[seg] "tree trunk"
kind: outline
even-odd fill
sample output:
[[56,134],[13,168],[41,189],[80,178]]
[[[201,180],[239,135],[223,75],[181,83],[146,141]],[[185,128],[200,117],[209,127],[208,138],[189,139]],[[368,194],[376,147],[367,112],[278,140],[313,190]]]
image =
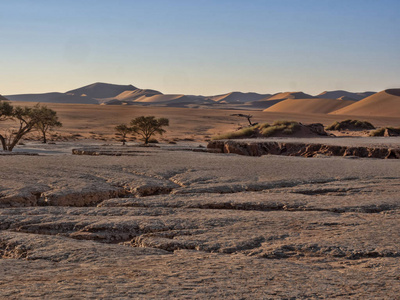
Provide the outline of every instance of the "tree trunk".
[[1,135],[0,134],[0,139],[2,146],[3,150],[6,151],[7,151],[6,141],[5,140],[3,136]]
[[47,132],[43,131],[43,143],[47,143],[46,133]]

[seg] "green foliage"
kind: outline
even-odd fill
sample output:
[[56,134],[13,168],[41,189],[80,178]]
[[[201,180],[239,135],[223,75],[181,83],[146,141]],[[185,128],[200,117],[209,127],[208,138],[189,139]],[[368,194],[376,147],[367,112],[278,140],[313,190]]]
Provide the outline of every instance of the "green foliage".
[[371,132],[370,135],[371,136],[375,137],[380,136],[384,136],[384,134],[386,130],[387,129],[388,129],[398,134],[400,134],[400,126],[399,128],[389,127],[384,127],[380,128],[376,130]]
[[126,124],[120,124],[116,126],[115,125],[116,135],[121,137],[120,141],[125,145],[126,141],[126,138],[128,134],[132,132],[132,128],[127,126]]
[[0,101],[0,121],[5,120],[11,117],[13,113],[13,106],[9,103],[5,101]]
[[268,137],[281,132],[288,135],[295,133],[296,131],[300,129],[300,125],[298,122],[294,121],[289,121],[284,120],[280,121],[275,121],[272,125],[261,130],[260,132],[264,137]]
[[363,129],[375,129],[375,128],[371,123],[366,121],[354,120],[349,119],[339,122],[337,121],[327,127],[326,126],[326,130],[332,130],[336,131],[348,129],[354,129],[352,130]]
[[248,137],[256,133],[255,127],[247,127],[234,132],[224,134],[216,136],[211,138],[212,140],[231,139],[239,138]]
[[263,123],[250,127],[244,128],[240,130],[212,137],[212,140],[231,139],[241,138],[260,135],[260,134],[265,137],[268,137],[281,132],[289,135],[294,133],[301,128],[300,123],[293,121],[277,121],[270,125],[267,123]]
[[29,132],[35,127],[40,125],[41,123],[44,124],[59,124],[58,119],[55,112],[51,110],[46,107],[39,104],[35,105],[33,108],[27,107],[22,107],[18,106],[14,107],[10,104],[6,102],[2,102],[0,105],[0,120],[8,119],[16,121],[17,126],[8,129],[6,133],[0,134],[0,141],[4,150],[8,151],[12,151],[15,146],[21,139],[25,135]]
[[161,118],[157,119],[153,116],[141,116],[131,120],[132,132],[133,132],[141,136],[144,144],[148,144],[151,137],[155,134],[159,134],[161,135],[166,132],[162,127],[169,126],[169,120],[166,118]]
[[47,131],[52,129],[55,127],[61,127],[63,123],[59,122],[59,120],[56,111],[50,109],[45,106],[41,106],[37,103],[32,110],[33,114],[36,116],[37,120],[35,127],[39,132],[41,132],[43,139],[43,143],[47,143],[46,135]]

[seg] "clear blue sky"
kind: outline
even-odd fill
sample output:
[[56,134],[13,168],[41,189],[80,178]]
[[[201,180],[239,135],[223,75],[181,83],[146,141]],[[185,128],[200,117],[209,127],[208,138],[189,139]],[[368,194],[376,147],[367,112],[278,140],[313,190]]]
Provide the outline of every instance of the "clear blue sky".
[[121,84],[132,84],[138,87],[156,89],[166,93],[179,93],[208,95],[240,90],[264,93],[299,90],[315,94],[325,90],[344,89],[352,91],[379,90],[391,87],[400,87],[400,0],[394,0],[144,0],[0,0],[0,94],[57,91],[65,91],[98,81]]

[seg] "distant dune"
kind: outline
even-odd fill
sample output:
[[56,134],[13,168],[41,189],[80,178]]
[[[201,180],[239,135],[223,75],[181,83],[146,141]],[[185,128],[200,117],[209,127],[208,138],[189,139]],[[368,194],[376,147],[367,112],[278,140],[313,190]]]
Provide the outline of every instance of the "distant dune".
[[54,93],[32,94],[10,95],[6,96],[9,100],[14,101],[37,102],[50,103],[64,103],[87,104],[98,104],[97,100],[87,96],[84,96],[69,94],[53,92]]
[[311,99],[288,99],[280,102],[264,110],[266,112],[296,113],[303,114],[326,114],[339,109],[350,105],[356,102],[354,101],[332,99],[316,98]]
[[313,96],[306,94],[302,92],[282,92],[273,95],[266,100],[277,100],[294,99],[306,99],[313,98]]
[[101,83],[97,82],[97,83],[92,84],[76,89],[66,92],[66,94],[71,94],[79,96],[84,95],[94,98],[108,98],[115,97],[123,92],[128,91],[134,91],[138,89],[132,85],[118,85],[105,83]]
[[368,116],[375,116],[396,117],[400,117],[400,89],[388,89],[372,95],[366,98],[351,105],[335,111],[331,112],[333,114],[351,115]]
[[342,90],[337,90],[333,91],[325,91],[314,97],[319,98],[335,99],[348,100],[354,100],[356,101],[361,100],[376,93],[377,92],[370,92],[354,93]]
[[140,98],[146,97],[150,97],[156,95],[162,95],[162,93],[158,91],[146,89],[137,89],[133,91],[128,90],[121,93],[114,97],[108,98],[97,98],[98,102],[102,104],[115,104],[119,103],[124,104],[129,104],[129,103],[137,100]]
[[255,93],[249,92],[251,93],[233,92],[229,93],[220,95],[206,97],[214,101],[221,103],[227,103],[231,104],[238,103],[245,103],[260,100],[267,97],[272,96],[269,94],[261,94]]
[[0,101],[6,101],[9,100],[5,97],[1,95],[0,96]]

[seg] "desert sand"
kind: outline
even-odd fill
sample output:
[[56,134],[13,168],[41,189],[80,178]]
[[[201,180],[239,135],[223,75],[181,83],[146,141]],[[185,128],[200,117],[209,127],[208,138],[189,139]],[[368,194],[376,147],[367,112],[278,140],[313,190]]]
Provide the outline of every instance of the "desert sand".
[[233,103],[244,102],[244,103],[261,100],[261,99],[268,98],[272,95],[268,94],[249,93],[235,92],[230,92],[232,93],[222,94],[223,95],[209,96],[208,98],[214,101],[222,103]]
[[360,92],[358,93],[350,92],[342,90],[336,90],[334,91],[325,91],[315,96],[317,98],[338,99],[340,99],[358,101],[363,99],[376,93],[374,92]]
[[1,173],[0,246],[0,271],[7,276],[0,276],[1,298],[17,299],[27,297],[52,298],[202,298],[256,299],[309,298],[321,299],[372,298],[395,298],[400,291],[399,278],[399,189],[400,169],[399,160],[351,159],[345,158],[306,158],[275,156],[252,157],[136,147],[130,146],[135,156],[73,156],[69,154],[38,156],[0,156]]
[[342,100],[321,98],[317,99],[313,98],[314,99],[288,99],[280,102],[264,110],[266,112],[272,112],[295,113],[302,114],[306,113],[319,114],[326,114],[337,110],[352,104],[356,102],[354,101]]
[[372,95],[356,103],[333,112],[331,114],[339,114],[365,116],[370,116],[372,115],[377,116],[396,117],[400,117],[400,89],[389,89]]

